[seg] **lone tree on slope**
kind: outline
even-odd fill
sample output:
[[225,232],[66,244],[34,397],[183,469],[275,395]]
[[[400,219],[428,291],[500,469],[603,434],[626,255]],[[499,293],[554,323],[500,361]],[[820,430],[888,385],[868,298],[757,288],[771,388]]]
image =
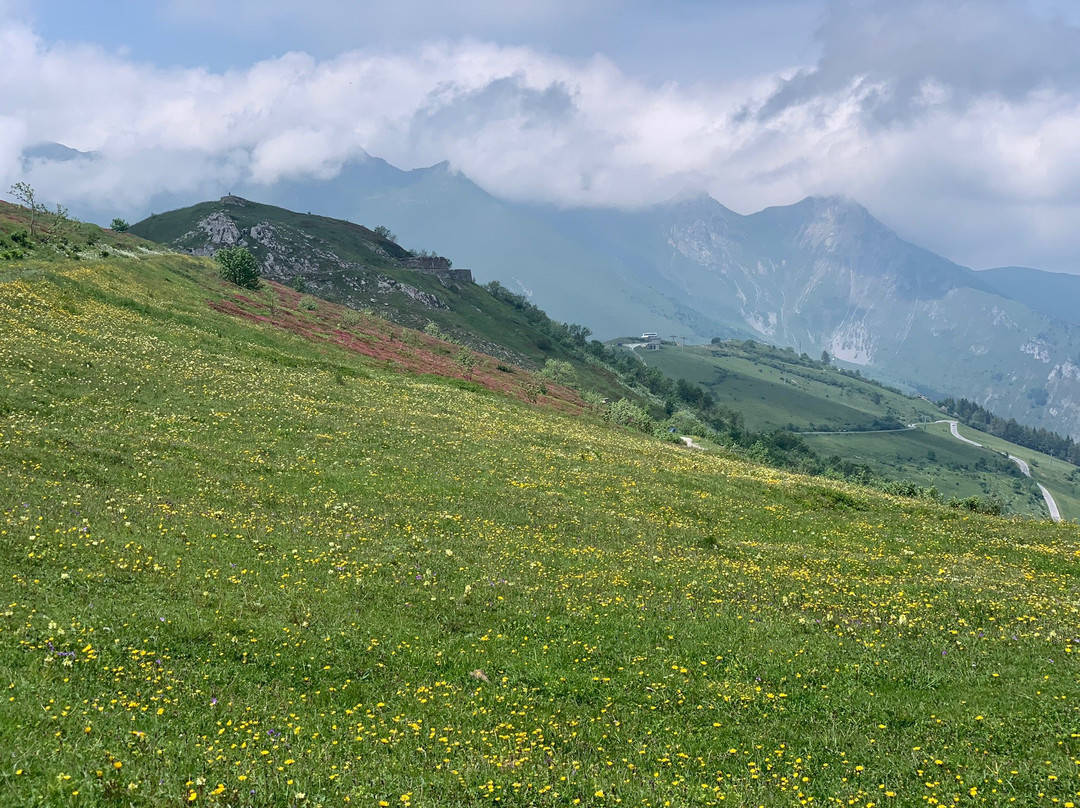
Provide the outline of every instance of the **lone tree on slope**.
[[21,205],[29,210],[31,215],[30,226],[30,233],[31,237],[35,237],[35,227],[38,214],[44,210],[43,205],[37,202],[35,190],[27,182],[18,182],[12,185],[8,193],[13,197],[20,202]]
[[220,264],[220,274],[223,279],[238,286],[254,290],[260,288],[260,272],[257,261],[250,251],[244,247],[234,247],[218,250],[215,255],[215,260]]

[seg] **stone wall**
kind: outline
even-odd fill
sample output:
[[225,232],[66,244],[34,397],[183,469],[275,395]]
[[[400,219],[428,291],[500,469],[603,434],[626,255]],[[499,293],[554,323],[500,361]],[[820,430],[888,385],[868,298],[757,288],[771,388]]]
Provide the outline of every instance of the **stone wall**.
[[475,283],[470,269],[451,269],[451,263],[449,259],[438,256],[418,256],[404,260],[403,267],[426,274],[437,276],[444,279],[461,283]]

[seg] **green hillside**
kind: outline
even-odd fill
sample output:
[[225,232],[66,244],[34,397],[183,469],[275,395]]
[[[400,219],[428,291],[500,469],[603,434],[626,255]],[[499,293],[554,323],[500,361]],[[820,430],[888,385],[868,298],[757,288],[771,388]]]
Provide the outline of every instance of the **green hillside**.
[[680,346],[666,344],[658,351],[638,350],[642,360],[673,378],[685,378],[706,388],[719,402],[743,412],[749,429],[791,428],[809,431],[857,430],[882,428],[942,417],[940,411],[927,400],[907,396],[867,379],[844,374],[806,356],[753,341],[724,341],[705,346]]
[[1080,517],[1080,469],[1057,460],[1058,472],[1047,475],[1050,458],[964,427],[966,432],[993,451],[970,446],[950,436],[948,426],[898,432],[909,424],[933,422],[946,416],[927,399],[907,396],[880,384],[788,350],[748,341],[726,341],[698,347],[684,347],[666,343],[658,350],[636,350],[641,360],[672,378],[683,378],[700,385],[720,404],[741,413],[748,429],[765,430],[784,428],[798,431],[810,450],[831,467],[855,469],[888,481],[904,481],[919,487],[936,489],[944,499],[961,500],[973,497],[1004,503],[1013,512],[1045,519],[1048,509],[1034,480],[1025,477],[1003,452],[1046,464],[1037,466],[1036,478],[1051,490],[1065,519]]
[[[948,434],[948,427],[938,430],[914,430],[891,433],[861,433],[809,435],[805,438],[813,450],[826,457],[840,456],[854,463],[868,466],[885,479],[904,480],[919,486],[934,487],[947,499],[972,497],[995,498],[1008,503],[1013,512],[1040,518],[1047,518],[1047,509],[1037,487],[1006,457],[957,441]],[[1080,510],[1064,509],[1065,518],[1080,514]]]
[[376,231],[347,221],[292,211],[232,196],[153,216],[132,226],[133,233],[182,251],[205,255],[236,240],[248,247],[260,262],[264,277],[420,331],[427,328],[485,353],[532,368],[542,368],[548,359],[570,362],[582,387],[604,396],[623,397],[629,393],[609,371],[584,358],[585,337],[589,334],[552,321],[536,307],[525,308],[451,272],[428,274],[404,265],[418,256]]
[[[960,426],[961,434],[984,445],[989,451],[1009,454],[1020,458],[1029,464],[1034,477],[1051,491],[1061,510],[1064,518],[1076,520],[1080,515],[1080,468],[1037,451],[1015,444],[981,431],[965,426]],[[948,433],[948,426],[944,424],[932,424],[925,427],[926,431],[946,437]]]
[[140,255],[161,250],[159,246],[129,232],[116,232],[40,209],[32,217],[24,207],[0,200],[0,262],[25,260],[50,261],[77,258],[97,259],[110,257]]
[[[280,321],[250,312],[205,259],[151,255],[141,258],[8,264],[0,274],[0,679],[7,695],[0,718],[4,805],[276,806],[965,804],[973,802],[1066,805],[1080,793],[1078,678],[1077,526],[987,517],[792,475],[595,424],[564,399],[565,414],[474,383],[400,370],[427,347],[373,330],[335,338],[286,299]],[[398,359],[360,354],[359,345],[389,345]]]

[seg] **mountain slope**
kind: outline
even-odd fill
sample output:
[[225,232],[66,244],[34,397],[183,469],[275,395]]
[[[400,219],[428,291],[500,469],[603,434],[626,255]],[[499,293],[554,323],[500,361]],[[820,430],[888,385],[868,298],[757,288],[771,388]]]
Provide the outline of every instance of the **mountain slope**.
[[977,275],[1004,296],[1022,302],[1032,310],[1061,321],[1080,326],[1080,276],[1062,273],[1055,273],[1024,267],[1000,267],[979,271]]
[[[1068,520],[1080,515],[1080,468],[1031,449],[999,441],[965,426],[965,432],[996,451],[974,448],[958,440],[948,431],[926,426],[955,416],[926,399],[908,396],[855,373],[832,367],[790,350],[747,341],[726,341],[704,346],[661,345],[657,350],[637,350],[638,359],[670,376],[699,384],[720,406],[739,412],[746,429],[763,433],[784,428],[791,430],[815,453],[821,472],[867,482],[876,477],[886,490],[896,490],[901,483],[936,489],[944,500],[978,497],[1002,503],[1009,512],[1047,518],[1048,510],[1036,482],[1047,485]],[[1002,452],[1025,458],[1036,465],[1035,481],[1026,478]]]
[[[341,203],[344,214],[358,221],[386,224],[409,242],[449,255],[474,270],[480,280],[497,280],[549,311],[557,311],[557,319],[583,324],[606,337],[629,331],[653,330],[666,333],[701,332],[710,333],[722,327],[715,319],[681,303],[647,283],[620,260],[588,240],[582,240],[536,215],[530,208],[500,201],[442,163],[427,169],[403,172],[389,185],[358,185]],[[281,198],[275,188],[270,198]]]
[[808,199],[792,206],[769,209],[743,217],[704,195],[633,213],[598,211],[559,214],[565,222],[574,219],[578,234],[591,233],[595,243],[611,253],[636,255],[639,278],[652,277],[653,286],[725,323],[730,331],[750,332],[754,338],[816,355],[823,350],[852,367],[937,400],[955,389],[1006,416],[1075,436],[1080,435],[1080,328],[999,291],[985,277],[902,240],[858,205],[841,199]]
[[446,335],[485,353],[536,369],[550,359],[572,362],[585,388],[620,397],[626,393],[611,373],[582,359],[584,338],[551,321],[540,311],[526,311],[473,282],[470,270],[453,269],[447,259],[411,253],[384,235],[351,222],[264,205],[232,195],[215,202],[207,202],[151,217],[132,226],[130,232],[192,254],[208,256],[224,246],[247,246],[259,261],[263,277],[301,289],[359,311],[372,311],[401,325]]
[[177,255],[5,264],[0,271],[0,659],[6,692],[0,742],[10,759],[1,773],[6,805],[241,805],[390,804],[408,806],[699,805],[962,802],[973,793],[1026,805],[1037,792],[1062,804],[1074,797],[1076,750],[1076,526],[996,519],[900,500],[666,444],[456,382],[405,373],[332,342],[216,311],[206,303],[227,296],[209,261]]
[[858,205],[838,198],[813,198],[743,216],[707,196],[689,197],[641,210],[561,210],[498,200],[443,164],[407,173],[369,157],[347,167],[341,182],[291,182],[263,190],[271,200],[298,206],[309,205],[351,219],[389,226],[407,242],[448,254],[473,269],[481,279],[496,279],[522,293],[557,319],[581,323],[603,338],[649,331],[705,343],[713,337],[753,338],[817,355],[823,350],[870,375],[930,397],[964,396],[1006,417],[1080,438],[1080,327],[1011,287],[1005,292],[985,277],[903,240]]
[[[705,342],[715,336],[751,337],[816,355],[822,350],[878,378],[933,398],[961,394],[1009,418],[1080,437],[1080,327],[1051,317],[999,291],[982,276],[903,240],[854,203],[834,198],[812,199],[746,216],[737,214],[707,196],[685,198],[641,211],[559,211],[499,202],[517,218],[540,222],[594,254],[609,256],[637,286],[652,289],[659,298],[698,315],[651,319],[657,325],[643,329],[634,301],[623,298],[619,285],[611,283],[600,293],[587,278],[578,297],[553,292],[548,278],[573,262],[551,255],[547,270],[523,263],[506,272],[534,292],[536,302],[560,318],[602,294],[609,315],[602,325],[585,320],[603,337],[649,330]],[[373,213],[376,204],[387,222],[414,238],[438,244],[446,234],[429,218],[407,213],[430,195],[420,182],[407,188],[357,192],[355,204]],[[455,222],[455,245],[471,244],[471,263],[490,258],[483,221],[463,217]],[[443,189],[438,196],[440,209],[450,208]],[[572,289],[573,277],[559,282]],[[507,237],[516,230],[500,228]]]

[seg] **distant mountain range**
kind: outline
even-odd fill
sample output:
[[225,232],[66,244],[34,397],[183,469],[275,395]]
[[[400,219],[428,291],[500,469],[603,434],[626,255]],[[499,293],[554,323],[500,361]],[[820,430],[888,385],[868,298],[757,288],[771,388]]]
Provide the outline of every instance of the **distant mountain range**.
[[1063,273],[1055,273],[1024,267],[1000,267],[979,272],[978,277],[988,283],[1005,297],[1022,302],[1034,311],[1058,320],[1080,326],[1080,276]]
[[404,172],[377,158],[364,155],[330,181],[284,181],[271,186],[243,187],[237,193],[295,210],[309,210],[395,231],[403,245],[435,251],[472,270],[478,281],[496,280],[524,295],[556,319],[586,325],[601,339],[650,331],[695,342],[719,338],[752,338],[818,356],[823,350],[845,365],[927,397],[964,396],[1003,416],[1080,438],[1080,278],[1015,267],[974,272],[902,239],[858,204],[841,198],[807,198],[798,203],[740,216],[707,195],[688,196],[640,210],[554,208],[497,199],[445,164]]

